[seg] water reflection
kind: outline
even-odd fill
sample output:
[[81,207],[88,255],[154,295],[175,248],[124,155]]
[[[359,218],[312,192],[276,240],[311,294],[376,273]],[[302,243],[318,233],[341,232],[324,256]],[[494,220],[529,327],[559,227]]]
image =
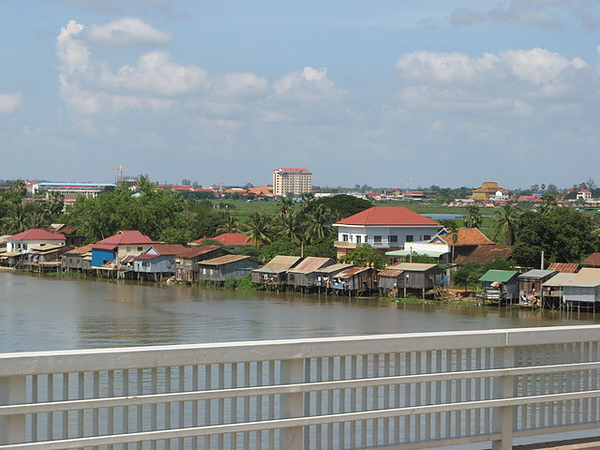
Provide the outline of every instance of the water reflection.
[[354,299],[308,295],[199,289],[183,286],[168,287],[91,279],[56,279],[0,271],[0,352],[188,343],[386,333],[541,326],[594,323],[598,321],[595,316],[585,313],[566,315],[548,311],[481,307],[465,305],[388,304],[372,299]]

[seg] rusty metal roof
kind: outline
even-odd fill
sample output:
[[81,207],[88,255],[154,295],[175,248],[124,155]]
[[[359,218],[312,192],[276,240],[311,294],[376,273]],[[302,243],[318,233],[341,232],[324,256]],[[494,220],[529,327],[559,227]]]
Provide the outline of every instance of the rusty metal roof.
[[289,256],[277,255],[270,261],[261,268],[263,269],[286,270],[288,270],[295,266],[303,258],[295,256]]
[[314,272],[322,267],[332,265],[333,261],[329,258],[317,257],[307,257],[298,264],[299,265],[288,271],[294,273],[309,273]]
[[203,246],[195,247],[181,253],[176,256],[182,258],[193,258],[210,252],[218,249],[222,249],[222,246],[218,245],[205,245]]
[[347,269],[353,266],[352,264],[340,263],[335,263],[337,264],[330,265],[325,267],[319,268],[316,272],[325,274],[329,274]]
[[436,264],[418,263],[400,263],[395,265],[389,266],[388,269],[394,269],[406,271],[420,272],[424,272],[431,269],[436,267]]
[[378,276],[391,277],[397,277],[401,275],[404,271],[403,270],[391,269],[383,269],[378,272]]
[[554,262],[556,263],[551,263],[549,267],[548,266],[548,270],[554,270],[560,273],[576,273],[579,269],[580,265],[577,263],[564,263]]
[[219,266],[228,264],[239,261],[251,259],[251,257],[246,255],[235,255],[229,254],[231,255],[226,255],[211,259],[202,261],[197,264],[204,265]]
[[361,273],[369,270],[373,270],[372,268],[368,267],[355,266],[347,269],[341,272],[334,277],[339,278],[351,278],[351,277]]

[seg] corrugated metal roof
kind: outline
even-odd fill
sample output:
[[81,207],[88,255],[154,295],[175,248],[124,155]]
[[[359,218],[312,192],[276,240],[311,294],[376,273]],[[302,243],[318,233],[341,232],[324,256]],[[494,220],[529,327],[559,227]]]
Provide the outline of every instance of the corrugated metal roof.
[[418,263],[400,263],[388,267],[388,269],[394,269],[401,270],[405,271],[422,272],[429,270],[432,268],[436,267],[436,264]]
[[291,256],[277,255],[270,261],[266,265],[261,268],[264,269],[274,269],[278,270],[279,269],[288,270],[295,266],[303,258],[295,256]]
[[92,250],[92,245],[88,244],[71,250],[65,253],[65,255],[79,255],[91,252]]
[[364,267],[357,266],[346,269],[335,276],[337,278],[351,278],[351,277],[361,273],[372,269],[368,267]]
[[562,286],[574,286],[591,287],[600,285],[600,269],[594,268],[583,268],[577,273],[572,275]]
[[546,278],[556,273],[556,271],[552,270],[533,269],[518,276],[519,279],[539,279]]
[[316,272],[326,274],[330,274],[334,272],[341,271],[353,266],[352,264],[341,263],[337,263],[326,267],[319,268]]
[[298,264],[298,265],[288,272],[295,273],[310,273],[314,272],[324,266],[330,265],[334,262],[330,258],[316,257],[307,257]]
[[518,271],[494,270],[489,270],[479,278],[479,281],[494,282],[506,282],[517,275],[518,275]]
[[176,256],[183,258],[193,258],[210,252],[222,248],[220,245],[204,245],[206,246],[195,247],[181,253]]
[[554,262],[556,263],[551,263],[549,267],[548,266],[548,270],[554,270],[561,273],[576,273],[579,269],[580,265],[577,263],[562,263]]
[[226,255],[207,260],[202,261],[197,264],[204,265],[219,266],[229,264],[235,262],[249,259],[252,257],[245,255]]
[[401,275],[404,271],[403,270],[389,269],[383,269],[378,272],[378,276],[391,277],[397,277]]
[[547,286],[554,287],[561,286],[565,285],[566,282],[571,279],[574,275],[573,273],[558,273],[548,280],[542,283],[542,286]]

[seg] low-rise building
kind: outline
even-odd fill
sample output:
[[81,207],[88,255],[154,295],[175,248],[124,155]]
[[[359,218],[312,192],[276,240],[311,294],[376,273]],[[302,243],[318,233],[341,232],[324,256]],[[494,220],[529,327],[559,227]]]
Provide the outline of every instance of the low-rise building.
[[407,242],[428,241],[441,229],[442,225],[433,220],[404,207],[384,207],[376,206],[365,210],[337,222],[332,225],[337,228],[338,239],[334,244],[339,258],[348,254],[358,246],[366,243],[384,253],[391,250],[402,250]]

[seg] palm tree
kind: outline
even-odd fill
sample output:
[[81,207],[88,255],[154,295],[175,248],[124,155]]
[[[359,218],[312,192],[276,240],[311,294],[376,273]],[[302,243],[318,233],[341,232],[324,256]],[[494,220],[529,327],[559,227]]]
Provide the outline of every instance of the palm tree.
[[516,203],[512,202],[507,202],[505,206],[494,213],[494,226],[496,230],[496,236],[500,233],[504,236],[504,244],[510,246],[514,244],[520,209]]
[[280,229],[278,234],[283,237],[287,239],[293,243],[297,245],[302,245],[303,237],[303,229],[300,217],[297,213],[291,213],[281,218]]
[[467,214],[463,218],[464,223],[466,228],[478,228],[481,226],[483,219],[481,213],[481,208],[476,205],[471,205],[467,207]]
[[271,223],[268,216],[258,213],[253,213],[248,219],[246,226],[247,233],[250,239],[254,239],[254,245],[258,246],[262,243],[268,243],[272,242],[272,238],[273,232]]
[[278,209],[277,215],[281,218],[285,217],[293,212],[293,202],[292,198],[288,197],[277,197],[276,202]]
[[228,213],[224,213],[223,216],[224,220],[222,224],[216,229],[217,233],[239,233],[241,230],[240,225],[237,219]]
[[301,195],[301,200],[302,206],[304,209],[308,208],[315,199],[315,194],[311,192],[307,192],[302,194]]
[[308,239],[312,241],[322,239],[332,231],[333,216],[330,209],[319,203],[315,208],[310,211],[307,216],[309,223],[307,230]]

